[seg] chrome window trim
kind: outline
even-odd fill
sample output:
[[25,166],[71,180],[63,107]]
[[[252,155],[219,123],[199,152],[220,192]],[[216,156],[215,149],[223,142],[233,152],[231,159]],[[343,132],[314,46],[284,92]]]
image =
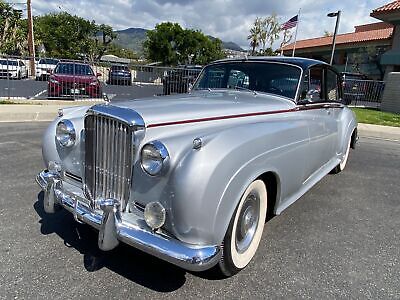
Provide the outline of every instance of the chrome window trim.
[[[272,61],[254,60],[256,59],[248,60],[243,59],[243,60],[220,61],[212,63],[203,68],[202,71],[201,71],[193,84],[193,87],[195,87],[199,80],[201,76],[207,67],[212,66],[231,63],[258,63],[273,64],[277,64],[289,66],[294,67],[300,69],[300,73],[296,90],[295,97],[291,98],[276,94],[259,91],[255,91],[255,92],[264,94],[268,94],[284,98],[296,103],[297,101],[300,85],[303,80],[303,75],[304,71],[303,68],[295,64],[284,62]],[[193,89],[193,91],[200,91],[202,90]]]

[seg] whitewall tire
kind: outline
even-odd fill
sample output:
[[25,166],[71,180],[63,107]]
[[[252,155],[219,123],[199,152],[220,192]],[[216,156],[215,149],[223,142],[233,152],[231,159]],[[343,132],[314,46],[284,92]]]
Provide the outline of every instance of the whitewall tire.
[[350,139],[347,145],[346,151],[343,157],[341,162],[331,171],[331,174],[335,174],[339,173],[344,170],[345,167],[347,163],[349,155],[351,142],[351,139]]
[[267,212],[267,192],[265,184],[262,180],[254,180],[247,188],[242,196],[238,205],[233,215],[231,220],[223,242],[223,254],[219,264],[219,268],[224,276],[232,276],[247,266],[257,251],[262,235]]

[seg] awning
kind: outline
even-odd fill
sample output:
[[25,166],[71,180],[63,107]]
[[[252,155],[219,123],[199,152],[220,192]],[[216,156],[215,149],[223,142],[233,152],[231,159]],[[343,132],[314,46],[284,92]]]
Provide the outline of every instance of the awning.
[[400,65],[400,49],[393,49],[384,53],[381,58],[380,63],[383,65]]

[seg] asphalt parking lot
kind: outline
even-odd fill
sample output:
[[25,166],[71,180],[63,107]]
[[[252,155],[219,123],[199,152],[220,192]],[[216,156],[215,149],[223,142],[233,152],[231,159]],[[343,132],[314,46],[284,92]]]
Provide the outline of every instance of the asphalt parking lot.
[[[27,98],[31,100],[47,99],[47,81],[36,81],[32,79],[12,80],[0,79],[0,97],[20,98]],[[131,86],[109,85],[102,82],[102,91],[107,94],[110,100],[118,100],[133,99],[152,96],[154,95],[163,93],[163,89],[162,85],[147,85],[135,83]]]
[[247,268],[232,278],[220,280],[209,273],[190,273],[127,246],[120,246],[111,252],[103,253],[97,249],[97,236],[95,232],[74,222],[72,216],[63,211],[53,215],[46,215],[42,208],[42,194],[33,179],[42,167],[41,152],[41,135],[48,123],[0,123],[0,254],[0,298],[46,298],[51,299],[66,298],[131,298],[138,299],[163,298],[186,299],[210,298],[225,299],[245,298],[249,299],[272,298],[311,298],[315,299],[338,298],[400,299],[400,143],[375,139],[361,138],[357,149],[351,152],[346,170],[340,174],[327,176],[281,215],[270,220],[266,225],[260,247],[255,258]]

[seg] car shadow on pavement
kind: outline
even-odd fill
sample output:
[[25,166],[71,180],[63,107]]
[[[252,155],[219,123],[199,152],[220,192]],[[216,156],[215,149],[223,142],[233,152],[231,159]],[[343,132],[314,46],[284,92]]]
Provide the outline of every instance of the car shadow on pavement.
[[98,248],[97,243],[98,233],[88,225],[80,224],[75,221],[70,213],[63,209],[53,214],[47,214],[43,208],[43,199],[44,193],[40,192],[34,205],[34,209],[41,218],[39,222],[41,226],[40,230],[43,235],[56,234],[64,240],[65,246],[74,248],[80,252],[83,256],[83,265],[88,272],[94,272],[103,268],[107,268],[116,273],[132,281],[155,291],[162,292],[171,292],[177,290],[186,283],[186,271],[134,248],[121,243],[118,247],[111,251],[103,252]]

